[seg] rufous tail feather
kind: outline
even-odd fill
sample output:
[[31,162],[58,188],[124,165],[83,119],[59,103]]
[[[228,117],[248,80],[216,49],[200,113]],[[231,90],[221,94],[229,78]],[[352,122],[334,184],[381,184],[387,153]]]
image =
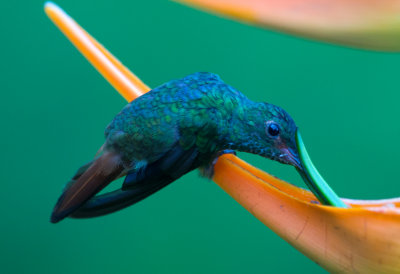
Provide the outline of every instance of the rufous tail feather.
[[119,176],[124,169],[124,167],[121,161],[120,156],[112,152],[105,152],[93,162],[89,168],[72,184],[66,188],[58,200],[52,213],[51,220],[52,223],[57,223],[75,211],[91,198]]

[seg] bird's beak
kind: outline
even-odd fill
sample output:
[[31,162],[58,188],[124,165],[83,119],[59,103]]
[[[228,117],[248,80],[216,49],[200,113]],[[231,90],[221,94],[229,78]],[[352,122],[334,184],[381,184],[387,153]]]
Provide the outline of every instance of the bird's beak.
[[284,163],[294,166],[305,182],[309,188],[315,192],[314,185],[314,184],[311,180],[309,174],[307,174],[306,170],[303,165],[300,159],[299,152],[299,151],[296,145],[296,150],[294,150],[290,148],[284,148],[280,150],[284,153],[283,159]]
[[302,165],[300,160],[298,151],[296,151],[290,148],[281,148],[281,152],[282,151],[284,156],[282,156],[282,158],[283,162],[293,166],[298,170],[299,170],[303,171],[304,169]]

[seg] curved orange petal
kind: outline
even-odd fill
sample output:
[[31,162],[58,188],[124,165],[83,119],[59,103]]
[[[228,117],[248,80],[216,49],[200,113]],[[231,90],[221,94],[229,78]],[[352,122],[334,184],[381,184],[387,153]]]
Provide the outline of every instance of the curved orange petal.
[[145,92],[151,89],[146,85],[129,70],[117,59],[83,29],[66,13],[58,6],[51,2],[46,2],[45,7],[45,12],[54,23],[74,45],[85,57],[104,77],[127,101],[131,101],[135,98],[143,94],[144,90]]
[[234,156],[225,156],[220,158],[215,167],[214,181],[251,213],[276,233],[311,259],[326,269],[333,272],[372,273],[396,273],[400,271],[400,209],[393,203],[381,206],[382,201],[372,202],[361,206],[356,200],[355,202],[359,207],[345,208],[339,208],[317,205],[309,202],[315,199],[310,192],[293,186],[255,168]]
[[[400,198],[368,201],[343,199],[352,208],[336,208],[315,204],[316,198],[311,192],[285,182],[246,163],[233,155],[225,155],[220,157],[215,167],[214,181],[245,208],[266,225],[300,251],[329,271],[338,272],[385,273],[400,272]],[[71,19],[59,8],[53,4],[46,4],[45,10],[63,32],[67,34],[74,44],[108,81],[112,82],[113,86],[128,100],[132,100],[150,89],[88,34],[75,23],[71,24]]]
[[400,23],[398,19],[400,15],[400,2],[396,0],[217,0],[174,0],[180,2],[207,10],[236,19],[268,28],[313,39],[350,46],[368,49],[386,51],[400,51]]

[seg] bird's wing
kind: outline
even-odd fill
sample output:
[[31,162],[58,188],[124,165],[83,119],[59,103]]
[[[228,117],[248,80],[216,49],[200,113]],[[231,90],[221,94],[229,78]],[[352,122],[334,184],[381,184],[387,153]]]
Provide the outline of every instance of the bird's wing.
[[186,173],[196,168],[196,161],[198,154],[197,146],[193,146],[189,149],[185,149],[178,143],[162,157],[156,161],[141,168],[128,173],[123,184],[122,188],[127,189],[134,188],[143,184],[151,184],[163,179],[171,179],[172,181],[177,179]]
[[189,149],[184,149],[178,144],[177,144],[162,157],[156,161],[145,166],[137,170],[130,172],[126,177],[123,185],[123,189],[96,196],[89,200],[70,216],[74,218],[87,218],[105,215],[122,209],[138,202],[166,186],[193,169],[197,168],[197,158],[199,154],[197,148],[194,146]]

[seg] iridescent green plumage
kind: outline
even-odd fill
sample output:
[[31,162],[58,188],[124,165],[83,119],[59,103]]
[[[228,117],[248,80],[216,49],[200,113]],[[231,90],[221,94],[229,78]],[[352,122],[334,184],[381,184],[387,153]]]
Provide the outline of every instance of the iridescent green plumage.
[[[213,159],[228,149],[253,153],[300,168],[295,140],[296,125],[288,114],[281,108],[271,104],[254,102],[232,87],[223,82],[217,75],[209,73],[194,73],[182,79],[171,81],[149,92],[130,103],[114,118],[105,131],[106,142],[103,147],[103,154],[89,166],[88,171],[82,170],[76,175],[59,200],[53,213],[52,220],[55,223],[80,208],[74,215],[78,217],[100,215],[117,210],[144,198],[197,167],[212,171]],[[117,176],[126,176],[124,187],[127,192],[121,191],[102,200],[96,199],[82,205]],[[76,196],[76,190],[84,194]]]
[[[276,119],[291,137],[297,128],[289,115],[283,109],[270,104],[253,102],[238,91],[225,83],[216,74],[206,73],[196,73],[179,80],[171,81],[138,98],[124,108],[114,119],[106,129],[106,148],[113,148],[123,153],[123,159],[128,163],[135,161],[153,162],[163,156],[177,141],[182,148],[187,149],[195,146],[201,156],[210,156],[223,149],[229,148],[275,157],[271,140],[265,137],[265,122]],[[202,157],[206,160],[210,158]]]

